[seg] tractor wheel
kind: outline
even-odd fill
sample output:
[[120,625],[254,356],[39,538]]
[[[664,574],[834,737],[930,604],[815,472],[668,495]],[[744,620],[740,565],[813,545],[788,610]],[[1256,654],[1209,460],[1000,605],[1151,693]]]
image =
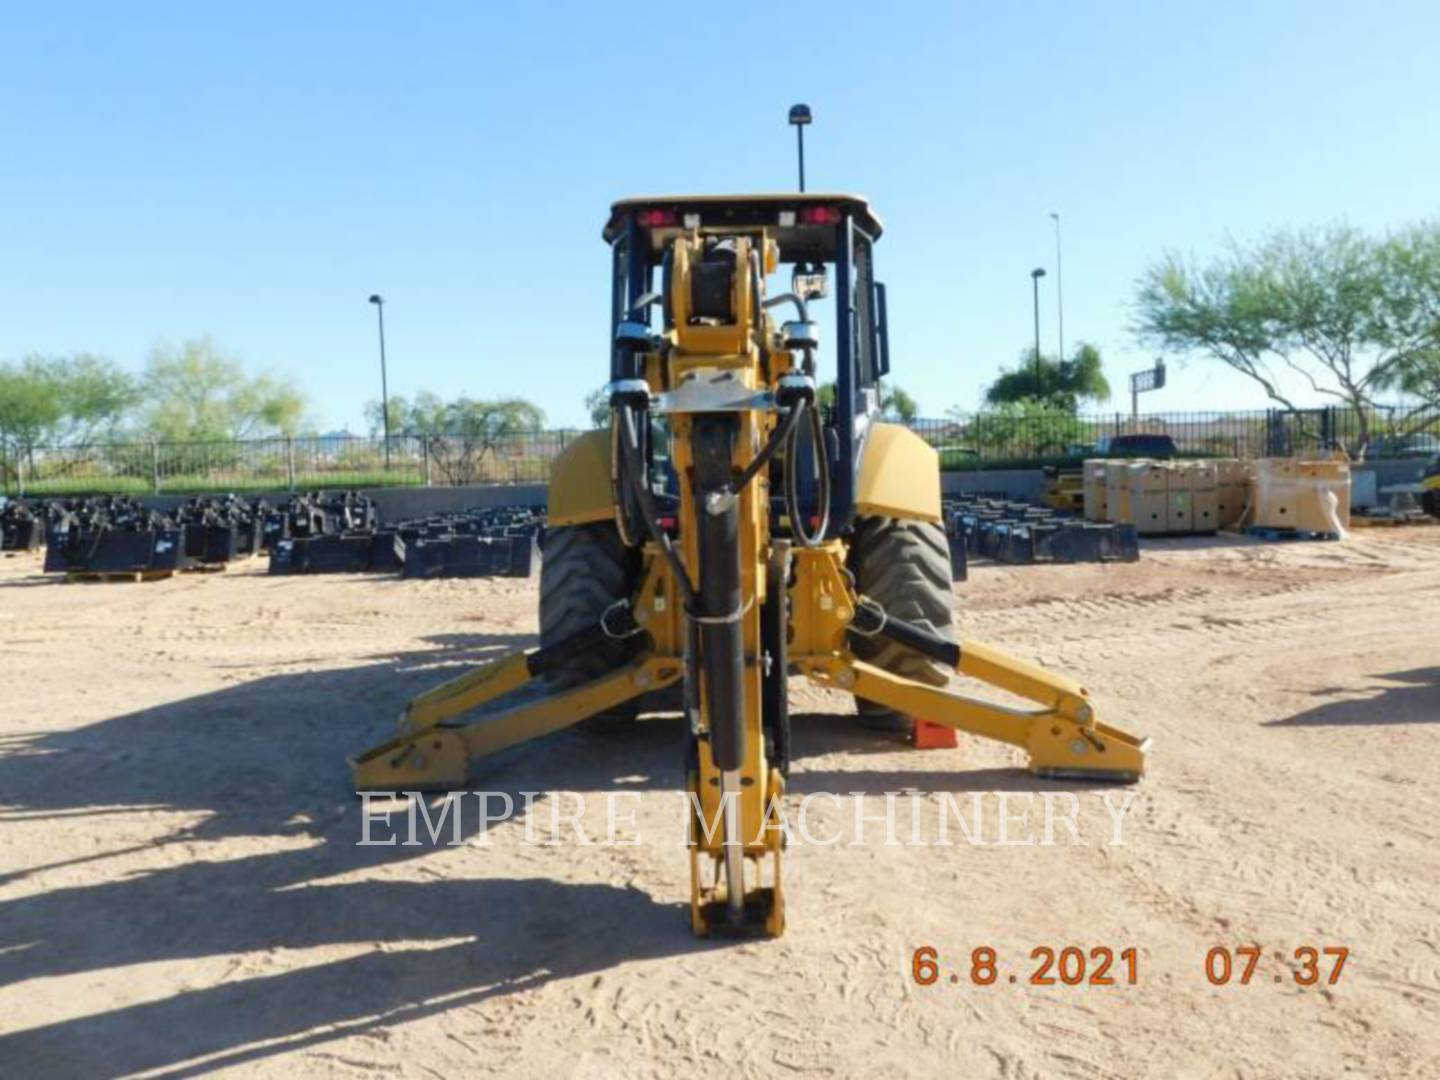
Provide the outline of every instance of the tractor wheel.
[[[859,518],[848,558],[859,592],[879,603],[889,615],[951,637],[953,617],[950,558],[947,538],[941,524],[883,517]],[[852,635],[850,644],[857,658],[903,677],[937,686],[945,685],[949,673],[939,664],[910,649],[883,638],[860,638]],[[875,702],[857,698],[857,710],[864,725],[882,730],[910,731],[914,720]]]
[[1430,488],[1423,491],[1421,505],[1425,512],[1434,518],[1440,518],[1440,488]]
[[[614,524],[608,521],[576,526],[561,526],[548,529],[544,535],[540,580],[540,639],[542,647],[552,645],[596,624],[608,606],[620,599],[631,597],[638,583],[641,562],[638,550],[625,547]],[[607,642],[605,646],[576,659],[565,670],[550,674],[547,684],[553,689],[567,689],[600,676],[625,662],[626,650],[620,642]],[[581,725],[592,730],[605,730],[633,721],[639,710],[638,699],[586,719]]]

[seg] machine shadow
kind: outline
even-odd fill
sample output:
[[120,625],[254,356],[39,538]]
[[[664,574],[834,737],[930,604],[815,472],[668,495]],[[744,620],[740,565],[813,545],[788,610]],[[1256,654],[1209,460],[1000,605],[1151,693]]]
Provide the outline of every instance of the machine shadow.
[[[605,971],[624,961],[681,954],[714,947],[691,936],[684,904],[660,904],[639,890],[601,884],[565,885],[543,879],[374,883],[312,886],[283,901],[269,893],[273,913],[294,921],[258,925],[256,934],[234,933],[234,925],[255,919],[241,901],[206,915],[216,927],[211,947],[301,947],[333,937],[321,928],[341,923],[362,929],[366,950],[335,961],[226,981],[212,986],[0,1036],[0,1061],[9,1075],[63,1076],[126,1075],[161,1070],[168,1076],[197,1075],[404,1023],[443,1011],[480,1007],[513,992],[533,989],[552,980]],[[441,946],[400,947],[417,936],[466,940]],[[169,886],[180,890],[194,884],[182,875]]]
[[[38,866],[5,868],[0,885],[19,883],[42,871],[145,852],[145,869],[128,866],[81,885],[61,885],[0,902],[0,984],[166,962],[241,957],[220,984],[0,1037],[5,1074],[94,1075],[99,1054],[106,1073],[219,1067],[460,1006],[478,1004],[551,979],[604,970],[624,961],[709,948],[691,936],[683,907],[616,884],[565,884],[544,877],[401,880],[367,877],[366,872],[437,854],[434,846],[361,846],[361,804],[350,788],[345,757],[388,736],[404,701],[466,667],[532,642],[532,635],[468,634],[431,637],[428,648],[368,657],[361,666],[325,671],[283,671],[69,730],[8,736],[0,744],[0,825],[61,816],[103,823],[109,815],[171,815],[183,819],[161,835]],[[508,793],[520,806],[522,792],[680,789],[683,775],[684,719],[675,714],[649,716],[629,729],[597,736],[575,728],[482,762],[471,787]],[[801,713],[794,723],[801,792],[833,782],[840,790],[1035,785],[1019,771],[806,773],[803,759],[836,751],[864,755],[904,749],[897,737],[863,729],[848,715]],[[293,970],[266,970],[267,952],[344,948],[346,957]],[[281,840],[258,853],[215,859],[208,842],[235,839]]]
[[[0,826],[55,816],[101,822],[109,815],[179,815],[185,822],[158,837],[40,866],[7,867],[0,884],[14,884],[47,869],[145,852],[145,869],[129,865],[82,885],[60,885],[0,902],[0,984],[167,961],[243,956],[222,984],[0,1037],[0,1073],[11,1075],[123,1074],[178,1066],[197,1057],[220,1054],[222,1064],[242,1063],[284,1049],[489,999],[554,978],[606,969],[629,959],[676,954],[707,947],[691,936],[685,909],[617,884],[565,884],[544,877],[484,878],[484,848],[439,853],[434,846],[361,846],[361,804],[350,788],[345,756],[388,735],[405,700],[466,665],[528,643],[529,635],[449,635],[424,648],[348,669],[276,674],[70,730],[8,737],[0,746]],[[678,786],[682,774],[678,720],[616,740],[569,731],[497,756],[481,766],[473,787],[508,793],[520,807],[522,792]],[[479,876],[470,879],[390,880],[364,874],[422,857],[467,858],[472,850]],[[267,972],[267,952],[347,947],[346,958],[289,971]],[[234,838],[283,840],[258,854],[216,859],[207,842]],[[474,839],[476,816],[464,819],[463,840]],[[523,816],[496,828],[520,829]]]
[[1263,726],[1272,727],[1374,726],[1420,723],[1440,723],[1440,666],[1374,676],[1396,685],[1380,688],[1366,697],[1326,702],[1283,719],[1266,721]]

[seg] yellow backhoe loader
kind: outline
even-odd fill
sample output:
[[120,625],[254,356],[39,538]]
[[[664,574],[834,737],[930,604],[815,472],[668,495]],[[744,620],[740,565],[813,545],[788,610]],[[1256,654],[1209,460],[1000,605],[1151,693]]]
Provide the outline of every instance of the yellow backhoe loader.
[[[1134,782],[1144,771],[1147,742],[1101,723],[1085,689],[1071,680],[952,634],[952,589],[936,452],[913,432],[879,420],[878,381],[890,371],[885,288],[875,277],[874,251],[882,226],[863,197],[813,194],[636,198],[615,203],[603,234],[613,253],[609,428],[577,439],[553,468],[542,563],[539,648],[484,664],[409,703],[395,738],[352,759],[359,790],[439,790],[463,787],[477,758],[596,716],[623,721],[645,694],[676,686],[687,723],[693,930],[697,932],[779,935],[785,926],[780,813],[790,758],[787,673],[853,694],[870,719],[919,718],[1020,747],[1036,775]],[[834,309],[835,405],[826,417],[816,403],[820,306]],[[946,687],[957,671],[1036,703],[1029,711],[958,695]],[[783,266],[792,271],[789,291],[771,292]]]

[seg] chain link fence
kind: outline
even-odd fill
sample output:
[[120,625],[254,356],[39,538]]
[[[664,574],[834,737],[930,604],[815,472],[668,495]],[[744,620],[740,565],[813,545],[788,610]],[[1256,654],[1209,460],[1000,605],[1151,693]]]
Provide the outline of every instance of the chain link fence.
[[[0,477],[6,495],[199,493],[546,482],[555,459],[583,430],[563,429],[489,436],[451,435],[373,437],[345,435],[179,443],[133,440],[76,447],[21,446],[0,442]],[[908,426],[938,450],[943,469],[1020,468],[1077,462],[1088,456],[1103,456],[1114,437],[1137,434],[1169,435],[1182,455],[1251,457],[1300,455],[1342,450],[1354,457],[1430,457],[1440,454],[1440,413],[1433,409],[1377,410],[1362,416],[1349,409],[1171,413],[1139,416],[996,411],[910,421]]]

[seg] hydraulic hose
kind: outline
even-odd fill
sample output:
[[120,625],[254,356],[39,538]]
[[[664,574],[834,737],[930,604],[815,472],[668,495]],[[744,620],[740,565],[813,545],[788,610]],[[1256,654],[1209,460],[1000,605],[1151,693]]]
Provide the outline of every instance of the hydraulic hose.
[[[634,407],[621,403],[616,408],[616,423],[620,430],[621,449],[624,455],[623,478],[630,485],[647,533],[661,548],[672,569],[687,612],[696,612],[696,594],[679,554],[659,522],[659,516],[645,478],[645,466],[640,447]],[[623,505],[617,508],[619,515],[624,517]]]
[[756,343],[760,351],[763,370],[767,379],[771,376],[770,355],[765,333],[764,306],[762,295],[762,283],[763,279],[760,252],[752,246],[750,250],[750,276],[753,323]]
[[721,491],[714,493],[716,511],[728,506],[751,481],[772,459],[789,437],[800,416],[800,407],[791,409],[775,428],[760,451],[747,467]]
[[630,508],[632,494],[628,488],[626,463],[628,455],[624,447],[622,410],[618,406],[614,411],[611,426],[611,498],[616,508],[616,526],[622,542],[628,549],[638,545],[640,538],[631,519]]
[[793,537],[805,548],[818,547],[827,533],[829,522],[830,488],[829,462],[824,442],[823,426],[818,407],[802,399],[795,406],[791,416],[803,411],[807,414],[812,453],[816,459],[818,524],[813,533],[806,528],[799,496],[799,434],[801,425],[796,421],[789,426],[785,452],[784,481],[786,509]]

